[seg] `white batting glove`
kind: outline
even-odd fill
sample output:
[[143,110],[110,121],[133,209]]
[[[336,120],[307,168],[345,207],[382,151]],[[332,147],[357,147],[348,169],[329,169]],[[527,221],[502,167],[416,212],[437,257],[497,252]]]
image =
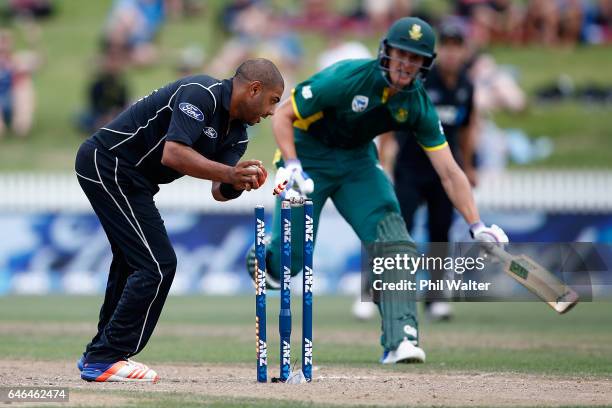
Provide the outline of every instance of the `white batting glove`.
[[309,194],[314,191],[314,182],[302,168],[298,159],[287,160],[285,167],[279,167],[276,172],[274,185],[275,183],[274,195],[278,195],[282,199],[296,199],[301,197],[305,198]]
[[288,170],[284,167],[280,167],[277,171],[275,178],[275,187],[273,191],[273,195],[278,196],[282,200],[289,200],[293,202],[296,202],[303,198],[302,195],[289,184],[290,174]]
[[284,167],[279,167],[276,172],[274,182],[275,187],[274,194],[277,195],[281,195],[282,199],[282,194],[289,188],[290,188],[289,184],[290,174],[288,170]]
[[505,232],[498,226],[494,224],[488,227],[482,222],[480,221],[470,225],[470,233],[473,239],[480,242],[507,243],[509,242],[509,239]]
[[309,176],[302,168],[300,161],[297,159],[290,159],[285,162],[285,168],[290,174],[288,186],[290,188],[292,188],[299,192],[302,196],[306,196],[314,191],[314,182]]

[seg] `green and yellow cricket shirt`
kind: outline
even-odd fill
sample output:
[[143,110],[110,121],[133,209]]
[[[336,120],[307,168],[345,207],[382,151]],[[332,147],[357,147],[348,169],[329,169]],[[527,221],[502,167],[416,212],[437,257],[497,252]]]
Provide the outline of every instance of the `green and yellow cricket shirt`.
[[406,92],[398,92],[389,98],[389,87],[383,76],[378,60],[360,59],[341,61],[319,72],[296,86],[292,91],[291,100],[297,120],[293,123],[295,135],[302,137],[307,135],[318,139],[327,146],[348,149],[360,147],[374,139],[377,135],[394,130],[408,131],[414,135],[418,143],[426,150],[439,150],[447,144],[437,113],[420,80],[415,80]]

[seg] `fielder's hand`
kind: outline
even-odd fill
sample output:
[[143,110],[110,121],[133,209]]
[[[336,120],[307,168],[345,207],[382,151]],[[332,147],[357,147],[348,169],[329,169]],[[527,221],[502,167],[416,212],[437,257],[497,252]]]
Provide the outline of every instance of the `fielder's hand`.
[[267,172],[261,161],[257,160],[247,160],[238,163],[234,168],[233,166],[231,176],[232,180],[231,184],[238,190],[244,190],[249,191],[252,189],[257,189],[266,182]]
[[263,163],[259,162],[261,163],[257,166],[260,171],[258,175],[257,182],[258,186],[260,187],[264,185],[267,179],[268,175],[267,171],[264,166]]
[[473,239],[480,242],[507,243],[509,242],[509,239],[505,232],[498,226],[494,224],[488,227],[483,223],[479,221],[480,222],[475,223],[470,226],[470,233]]

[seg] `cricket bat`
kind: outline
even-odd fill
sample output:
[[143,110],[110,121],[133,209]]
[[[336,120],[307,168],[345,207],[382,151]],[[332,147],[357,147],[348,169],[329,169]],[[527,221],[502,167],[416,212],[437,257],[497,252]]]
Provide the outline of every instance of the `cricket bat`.
[[504,272],[505,272],[536,295],[556,311],[560,314],[566,313],[578,303],[579,297],[577,293],[570,287],[561,281],[550,272],[526,255],[522,255],[516,256],[508,253],[500,246],[495,244],[485,245],[486,251],[500,259],[504,264]]

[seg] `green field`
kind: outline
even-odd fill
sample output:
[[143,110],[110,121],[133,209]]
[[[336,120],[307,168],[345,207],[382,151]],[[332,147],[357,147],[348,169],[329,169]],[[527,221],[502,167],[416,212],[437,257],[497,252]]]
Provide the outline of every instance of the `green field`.
[[[474,303],[456,305],[457,318],[449,323],[421,323],[421,340],[428,359],[424,365],[382,367],[377,362],[381,351],[378,345],[378,321],[357,322],[349,315],[351,299],[343,297],[315,297],[314,337],[315,375],[316,385],[325,384],[325,379],[317,380],[316,376],[332,369],[348,376],[366,373],[392,377],[408,374],[420,377],[469,376],[508,376],[512,379],[530,376],[538,380],[558,379],[562,381],[602,381],[611,386],[606,390],[608,401],[612,405],[612,329],[609,303],[583,303],[567,315],[558,316],[542,303]],[[180,391],[155,393],[172,367],[188,367],[194,371],[220,367],[237,367],[238,372],[229,378],[239,377],[248,386],[255,386],[254,297],[203,297],[170,297],[151,341],[137,359],[157,368],[163,380],[157,385],[138,389],[137,397],[123,389],[104,388],[106,397],[129,395],[131,405],[190,406],[204,401],[225,406],[256,403],[264,406],[283,402],[272,399],[245,400],[230,389],[208,396],[204,385],[203,393]],[[0,379],[4,365],[11,363],[59,364],[66,369],[60,374],[77,387],[76,395],[96,395],[100,390],[79,380],[74,363],[94,331],[100,297],[0,297]],[[270,376],[276,375],[278,368],[278,336],[277,329],[278,297],[268,300],[268,341]],[[299,297],[294,300],[293,359],[299,361],[300,329]],[[33,384],[33,377],[25,377],[12,385]],[[307,394],[309,385],[304,386],[300,389]],[[530,405],[539,406],[537,399]]]
[[[100,33],[112,0],[81,1],[77,0],[57,0],[58,11],[56,16],[41,25],[41,38],[37,48],[45,58],[45,64],[35,76],[37,95],[37,111],[33,133],[26,142],[9,136],[0,141],[0,170],[68,170],[72,169],[75,150],[84,136],[77,133],[73,125],[74,116],[83,107],[86,85],[95,68],[93,64]],[[555,144],[555,152],[549,159],[531,165],[535,167],[587,167],[610,168],[612,164],[607,151],[600,146],[607,145],[609,130],[612,126],[612,117],[605,108],[596,108],[571,103],[560,106],[531,107],[524,113],[513,115],[498,115],[496,119],[502,127],[523,128],[531,136],[550,136]],[[531,95],[536,87],[552,82],[561,74],[568,74],[578,85],[592,82],[611,85],[612,55],[609,47],[599,47],[568,49],[547,49],[532,47],[523,49],[509,48],[496,48],[492,50],[499,63],[514,66],[520,77],[520,82]],[[134,98],[148,94],[151,90],[175,79],[174,68],[181,48],[195,44],[204,49],[209,60],[213,57],[225,39],[218,25],[217,15],[223,0],[206,1],[204,11],[201,15],[176,21],[169,21],[162,31],[159,41],[162,57],[160,64],[154,68],[128,71],[128,78]],[[270,164],[274,149],[269,122],[253,129],[247,156],[261,159]],[[296,79],[303,79],[313,73],[315,57],[325,42],[320,35],[303,33],[305,56]],[[379,39],[377,35],[362,39],[375,52]],[[18,43],[23,43],[23,35],[15,28]]]

